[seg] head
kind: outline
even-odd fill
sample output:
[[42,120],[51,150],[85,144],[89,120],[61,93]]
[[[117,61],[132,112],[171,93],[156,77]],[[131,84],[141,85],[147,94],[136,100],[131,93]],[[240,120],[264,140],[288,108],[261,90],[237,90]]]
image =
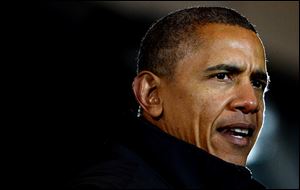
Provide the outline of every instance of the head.
[[228,162],[240,165],[245,165],[249,153],[255,143],[263,124],[264,108],[264,95],[268,80],[266,67],[264,47],[255,29],[247,19],[235,11],[224,8],[211,8],[207,7],[185,9],[171,14],[157,21],[148,31],[142,41],[138,57],[138,71],[133,83],[133,90],[136,98],[142,110],[142,116],[147,120],[167,133],[177,138],[194,145]]

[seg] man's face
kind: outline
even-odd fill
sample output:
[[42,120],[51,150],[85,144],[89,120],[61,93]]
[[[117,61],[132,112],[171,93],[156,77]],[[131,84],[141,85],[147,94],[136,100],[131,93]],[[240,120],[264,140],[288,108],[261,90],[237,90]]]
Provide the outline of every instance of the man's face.
[[161,94],[163,98],[163,111],[160,126],[163,130],[178,138],[195,145],[224,160],[239,165],[245,165],[247,157],[257,138],[263,122],[264,104],[264,90],[267,80],[265,58],[264,50],[261,42],[254,32],[237,26],[226,25],[222,24],[209,24],[199,29],[199,36],[201,35],[204,40],[199,48],[182,59],[178,62],[175,71],[174,78],[171,82],[162,78],[162,83]]

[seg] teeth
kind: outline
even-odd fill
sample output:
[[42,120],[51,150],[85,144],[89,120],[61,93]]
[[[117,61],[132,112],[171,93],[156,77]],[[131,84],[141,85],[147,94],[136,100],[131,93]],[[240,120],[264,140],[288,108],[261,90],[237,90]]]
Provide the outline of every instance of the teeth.
[[242,136],[232,135],[235,137],[241,139],[244,137]]
[[249,134],[249,130],[248,129],[244,129],[237,128],[233,129],[230,129],[233,131],[237,133],[241,133],[247,135]]

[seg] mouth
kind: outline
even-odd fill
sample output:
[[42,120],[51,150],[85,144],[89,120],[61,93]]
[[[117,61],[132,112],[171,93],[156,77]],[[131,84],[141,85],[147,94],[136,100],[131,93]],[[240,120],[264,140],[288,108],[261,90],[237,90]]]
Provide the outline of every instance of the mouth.
[[225,139],[227,141],[235,145],[242,146],[240,147],[247,146],[250,144],[250,140],[254,133],[256,127],[252,124],[236,123],[238,124],[233,124],[224,126],[217,128],[217,130]]

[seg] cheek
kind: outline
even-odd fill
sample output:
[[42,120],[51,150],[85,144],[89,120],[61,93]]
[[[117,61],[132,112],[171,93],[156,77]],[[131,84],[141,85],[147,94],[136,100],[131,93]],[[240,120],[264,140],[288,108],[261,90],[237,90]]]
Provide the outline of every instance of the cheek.
[[191,105],[191,107],[195,115],[196,114],[197,115],[198,123],[200,130],[210,131],[215,121],[223,111],[224,109],[224,105],[226,101],[225,99],[226,97],[221,96],[216,93],[212,91],[204,91],[204,93],[199,94],[195,97],[193,102]]
[[184,121],[184,125],[199,125],[197,126],[205,129],[210,128],[214,121],[222,111],[225,105],[229,95],[226,95],[217,88],[213,89],[209,86],[204,84],[200,85],[190,80],[189,83],[179,84],[173,88],[166,92],[164,100],[164,108],[167,113],[168,111],[168,117],[174,121],[174,123],[179,123],[183,125],[182,121]]
[[264,110],[264,108],[262,108],[262,110],[257,113],[257,123],[260,128],[258,129],[260,130],[263,124],[264,118],[264,113],[265,115]]
[[211,112],[209,102],[207,96],[203,95],[203,93],[194,86],[185,85],[184,88],[178,88],[169,92],[168,93],[164,101],[164,106],[165,112],[169,122],[172,122],[173,125],[182,127],[183,126],[187,126],[183,128],[189,128],[194,126],[197,122],[199,126],[199,119],[206,120],[207,114]]
[[230,94],[223,91],[222,92],[217,90],[210,90],[204,97],[200,97],[199,102],[201,102],[200,106],[198,107],[200,120],[199,123],[200,127],[199,125],[200,130],[205,131],[207,131],[203,134],[199,133],[201,134],[202,138],[207,138],[211,137],[214,133],[215,127],[217,122],[221,119],[228,116],[229,113],[227,107],[231,99],[231,98]]
[[265,111],[265,104],[264,97],[260,97],[258,98],[259,100],[259,111],[256,113],[257,117],[256,115],[257,119],[257,123],[260,127],[262,124],[264,119]]
[[223,111],[224,107],[225,104],[226,106],[227,97],[229,96],[224,95],[224,93],[217,92],[210,90],[211,91],[208,90],[206,91],[200,95],[198,95],[197,99],[194,104],[194,106],[196,106],[198,111],[199,111],[205,120],[209,119],[212,120],[216,117]]

